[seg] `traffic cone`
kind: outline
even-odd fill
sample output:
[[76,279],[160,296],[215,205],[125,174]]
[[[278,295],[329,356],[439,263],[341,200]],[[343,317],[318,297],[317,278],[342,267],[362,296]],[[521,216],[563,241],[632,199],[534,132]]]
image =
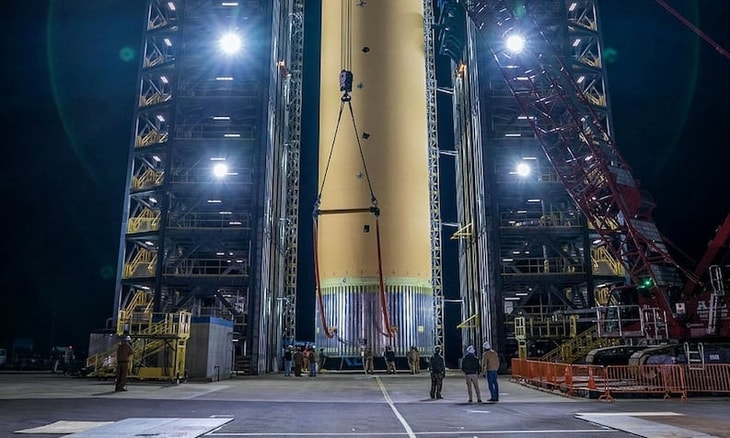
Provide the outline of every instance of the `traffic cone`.
[[589,368],[588,371],[589,371],[588,388],[591,390],[596,390],[596,386],[593,373],[593,368]]

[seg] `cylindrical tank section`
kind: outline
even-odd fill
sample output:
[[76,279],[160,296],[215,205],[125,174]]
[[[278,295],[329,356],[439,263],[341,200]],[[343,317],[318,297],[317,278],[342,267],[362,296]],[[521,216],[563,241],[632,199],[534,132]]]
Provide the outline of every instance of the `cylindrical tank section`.
[[[424,47],[424,5],[422,0],[370,0],[359,5],[355,2],[328,0],[322,10],[319,169],[320,212],[317,223],[317,252],[323,313],[316,309],[316,347],[324,349],[327,356],[359,356],[366,347],[381,355],[386,345],[392,346],[398,356],[404,356],[412,345],[418,347],[422,354],[432,352],[434,326],[432,275],[426,81],[426,59]],[[350,102],[343,100],[338,77],[343,69],[352,72],[354,77]],[[373,212],[351,210],[372,208],[370,186],[380,212],[379,225]],[[381,301],[379,259],[385,284],[386,319]],[[339,110],[342,114],[336,135]],[[330,328],[330,338],[325,331],[325,325]]]

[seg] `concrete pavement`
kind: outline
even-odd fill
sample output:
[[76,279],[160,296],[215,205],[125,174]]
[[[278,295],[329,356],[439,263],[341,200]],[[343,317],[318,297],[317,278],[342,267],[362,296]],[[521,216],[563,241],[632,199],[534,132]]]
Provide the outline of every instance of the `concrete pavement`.
[[[608,403],[592,399],[571,398],[526,387],[509,381],[508,376],[500,376],[500,403],[468,404],[464,377],[458,372],[450,370],[444,382],[443,400],[431,400],[428,395],[430,383],[428,371],[417,375],[401,374],[322,373],[317,377],[285,377],[280,374],[231,378],[217,382],[188,382],[175,385],[163,382],[130,382],[127,392],[115,393],[113,382],[49,374],[0,374],[0,437],[134,437],[145,436],[186,438],[199,436],[220,437],[325,436],[346,437],[434,437],[525,436],[608,437],[646,436],[651,437],[730,437],[727,398],[648,400],[629,399]],[[490,397],[483,377],[480,384],[484,401]]]

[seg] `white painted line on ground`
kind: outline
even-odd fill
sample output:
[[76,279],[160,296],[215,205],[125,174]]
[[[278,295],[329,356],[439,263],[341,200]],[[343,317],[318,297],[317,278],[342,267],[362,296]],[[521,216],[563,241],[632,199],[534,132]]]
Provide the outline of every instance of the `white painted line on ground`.
[[[571,434],[581,434],[606,432],[607,433],[615,433],[619,431],[612,429],[573,429],[568,430],[491,430],[469,431],[465,430],[459,431],[442,431],[418,432],[419,436],[429,435],[440,436],[449,436],[472,435],[494,435],[517,434],[524,435]],[[321,436],[353,437],[360,436],[392,436],[409,435],[405,432],[364,432],[360,433],[356,432],[346,433],[306,433],[296,432],[288,433],[274,432],[266,433],[244,432],[237,433],[233,432],[230,433],[211,433],[204,435],[217,437],[230,436]]]
[[403,426],[409,437],[416,438],[416,436],[409,425],[399,412],[395,406],[386,389],[382,382],[381,378],[377,375],[376,380],[383,394],[386,401],[395,415]]
[[538,434],[542,435],[549,434],[567,434],[574,433],[583,434],[590,433],[609,432],[614,433],[618,431],[610,429],[569,429],[567,430],[494,430],[472,431],[446,432],[419,432],[418,435],[435,435],[440,436],[469,434],[492,435],[517,434],[523,435],[534,434]]
[[596,412],[576,413],[575,416],[631,416],[635,417],[638,416],[642,417],[659,416],[683,416],[684,414],[668,411],[662,412],[614,412],[610,413]]

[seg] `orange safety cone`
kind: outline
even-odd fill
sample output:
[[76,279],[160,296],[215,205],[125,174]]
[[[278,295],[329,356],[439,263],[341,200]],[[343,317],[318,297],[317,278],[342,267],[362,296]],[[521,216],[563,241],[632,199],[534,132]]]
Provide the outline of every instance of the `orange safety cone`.
[[571,396],[573,395],[573,381],[572,368],[570,365],[566,365],[564,371],[564,378],[565,388],[564,392]]
[[588,371],[589,371],[588,388],[591,390],[596,390],[596,386],[594,377],[593,372],[593,368],[589,368]]

